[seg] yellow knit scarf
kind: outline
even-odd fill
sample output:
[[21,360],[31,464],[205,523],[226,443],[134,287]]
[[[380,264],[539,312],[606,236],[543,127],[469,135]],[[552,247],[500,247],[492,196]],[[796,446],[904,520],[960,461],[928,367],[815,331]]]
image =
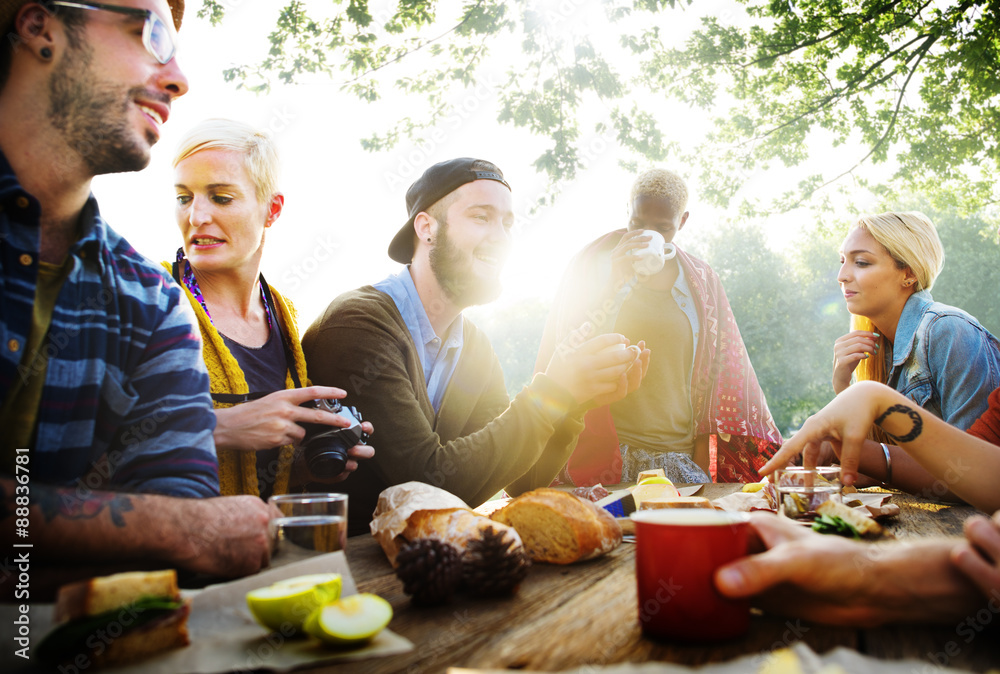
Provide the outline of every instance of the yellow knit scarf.
[[[211,393],[244,394],[250,392],[245,376],[235,358],[230,352],[202,306],[194,296],[181,284],[197,318],[203,341],[203,358],[209,373]],[[221,449],[217,449],[221,495],[238,495],[243,494],[260,495],[257,476],[256,452]],[[303,385],[308,386],[305,360],[301,347],[295,309],[292,304],[269,285],[282,326],[291,345],[296,371]],[[272,493],[277,494],[287,493],[290,474],[295,451],[293,445],[285,445],[280,448],[278,460],[279,464]],[[286,375],[286,388],[293,388],[294,384],[290,375]],[[232,407],[231,403],[217,403],[213,405],[217,408]],[[164,262],[163,266],[170,271],[172,264]]]

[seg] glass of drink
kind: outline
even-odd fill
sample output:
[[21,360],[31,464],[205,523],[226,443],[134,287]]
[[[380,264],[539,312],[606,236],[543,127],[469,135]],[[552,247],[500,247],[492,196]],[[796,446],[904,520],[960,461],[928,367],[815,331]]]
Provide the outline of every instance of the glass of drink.
[[314,493],[310,494],[285,494],[272,496],[268,502],[276,507],[282,514],[270,522],[270,531],[273,542],[275,556],[288,557],[305,557],[345,549],[347,533],[348,495],[336,493]]
[[778,497],[778,511],[780,515],[797,522],[810,525],[816,517],[816,509],[824,502],[830,500],[840,502],[841,495],[840,466],[821,466],[816,468],[786,467],[777,474],[775,486]]

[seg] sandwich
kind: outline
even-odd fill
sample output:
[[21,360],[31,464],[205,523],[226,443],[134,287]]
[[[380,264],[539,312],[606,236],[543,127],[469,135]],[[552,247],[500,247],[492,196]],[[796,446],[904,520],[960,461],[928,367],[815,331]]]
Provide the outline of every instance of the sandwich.
[[174,569],[151,572],[130,572],[89,579],[61,587],[58,593],[54,618],[56,626],[40,643],[37,652],[39,658],[52,663],[71,661],[78,666],[82,656],[90,665],[105,666],[134,661],[156,653],[188,644],[187,620],[190,610],[190,602],[181,598]]
[[838,531],[825,531],[824,527],[835,526],[840,523],[846,524],[855,534],[855,538],[877,539],[883,537],[891,537],[890,533],[871,517],[865,515],[846,505],[832,500],[828,500],[819,505],[816,510],[820,519],[825,517],[820,523],[820,528],[813,524],[813,529],[826,533],[835,533],[845,535]]

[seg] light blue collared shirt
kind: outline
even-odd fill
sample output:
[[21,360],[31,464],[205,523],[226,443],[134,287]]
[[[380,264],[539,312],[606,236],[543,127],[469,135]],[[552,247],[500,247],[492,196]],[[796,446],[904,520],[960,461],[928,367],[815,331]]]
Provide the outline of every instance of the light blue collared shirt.
[[421,360],[430,401],[436,413],[439,411],[442,399],[460,358],[463,345],[463,322],[460,314],[447,329],[443,337],[439,337],[434,331],[410,274],[410,268],[408,264],[398,275],[392,275],[372,286],[387,295],[394,301],[415,344]]

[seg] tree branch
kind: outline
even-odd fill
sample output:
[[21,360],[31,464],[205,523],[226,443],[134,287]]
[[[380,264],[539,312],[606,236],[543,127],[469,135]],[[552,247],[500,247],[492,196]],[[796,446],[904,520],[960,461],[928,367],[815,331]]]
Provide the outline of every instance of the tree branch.
[[907,42],[874,63],[858,76],[848,81],[841,88],[822,98],[819,102],[792,118],[760,134],[755,135],[752,140],[758,141],[764,139],[788,126],[796,123],[802,119],[828,107],[840,100],[850,95],[868,91],[877,87],[892,78],[891,73],[877,79],[865,86],[855,89],[854,85],[863,81],[870,73],[893,57],[920,40],[925,40],[924,44],[917,48],[904,62],[908,62],[915,55],[925,51],[937,40],[938,35],[922,34]]
[[920,63],[926,56],[930,48],[936,41],[938,36],[933,36],[915,52],[919,54],[917,59],[907,76],[900,89],[895,108],[884,132],[866,155],[859,160],[849,169],[811,190],[795,203],[790,210],[796,208],[809,199],[814,194],[851,173],[877,152],[880,147],[887,142],[896,124],[906,91],[913,77],[919,68]]
[[474,8],[466,13],[465,17],[459,23],[437,36],[424,42],[413,48],[409,49],[388,61],[366,71],[349,80],[347,80],[341,84],[342,88],[348,86],[384,68],[389,66],[418,51],[446,37],[460,28],[470,20],[473,11],[481,6],[485,0],[479,0]]

